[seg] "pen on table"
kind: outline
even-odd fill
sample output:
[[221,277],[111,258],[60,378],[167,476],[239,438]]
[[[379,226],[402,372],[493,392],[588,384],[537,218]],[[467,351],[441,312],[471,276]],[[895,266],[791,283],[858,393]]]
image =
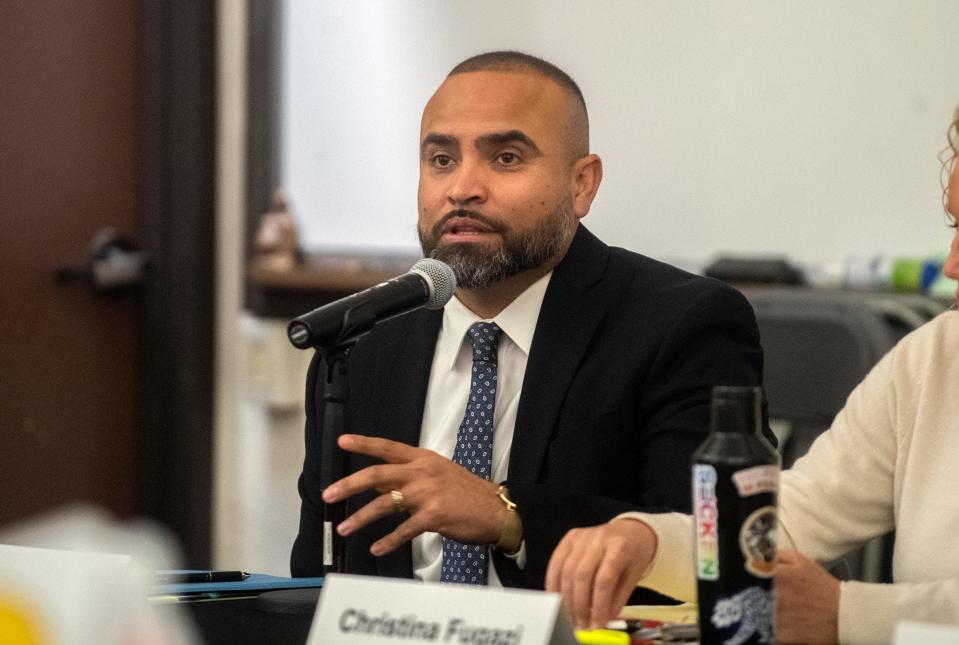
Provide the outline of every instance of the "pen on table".
[[184,571],[182,572],[158,573],[155,577],[155,583],[160,585],[169,584],[200,583],[239,582],[248,578],[250,574],[243,571]]

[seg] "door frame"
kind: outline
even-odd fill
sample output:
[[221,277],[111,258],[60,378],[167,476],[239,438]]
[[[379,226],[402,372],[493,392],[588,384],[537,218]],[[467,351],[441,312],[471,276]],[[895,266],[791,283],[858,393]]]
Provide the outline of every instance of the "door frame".
[[139,324],[139,359],[140,381],[136,451],[135,512],[156,519],[171,530],[179,540],[187,566],[210,566],[211,558],[215,258],[216,35],[217,6],[215,1],[187,2],[140,0],[140,239],[152,261],[142,297]]

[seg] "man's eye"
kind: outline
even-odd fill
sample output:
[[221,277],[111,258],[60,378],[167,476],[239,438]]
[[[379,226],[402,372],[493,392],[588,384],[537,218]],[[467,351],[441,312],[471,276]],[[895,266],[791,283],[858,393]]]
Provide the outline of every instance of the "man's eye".
[[452,165],[453,160],[449,155],[435,155],[432,159],[434,166],[442,168]]
[[520,160],[516,154],[509,152],[504,152],[499,154],[497,159],[499,163],[506,165],[512,165],[518,162]]

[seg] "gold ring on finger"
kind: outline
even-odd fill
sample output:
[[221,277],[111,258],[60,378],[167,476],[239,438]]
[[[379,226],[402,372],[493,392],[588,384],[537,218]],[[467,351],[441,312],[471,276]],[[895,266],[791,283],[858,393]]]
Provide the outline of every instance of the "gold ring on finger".
[[396,489],[392,489],[390,494],[396,513],[404,513],[407,509],[405,501],[405,497],[402,491]]

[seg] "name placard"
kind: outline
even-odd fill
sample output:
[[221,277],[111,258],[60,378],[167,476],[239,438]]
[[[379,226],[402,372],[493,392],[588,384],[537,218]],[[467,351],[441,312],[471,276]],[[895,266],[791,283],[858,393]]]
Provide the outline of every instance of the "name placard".
[[352,644],[447,645],[576,645],[577,641],[561,609],[561,600],[558,594],[523,590],[456,585],[338,574],[330,574],[326,578],[317,612],[309,634],[308,645]]

